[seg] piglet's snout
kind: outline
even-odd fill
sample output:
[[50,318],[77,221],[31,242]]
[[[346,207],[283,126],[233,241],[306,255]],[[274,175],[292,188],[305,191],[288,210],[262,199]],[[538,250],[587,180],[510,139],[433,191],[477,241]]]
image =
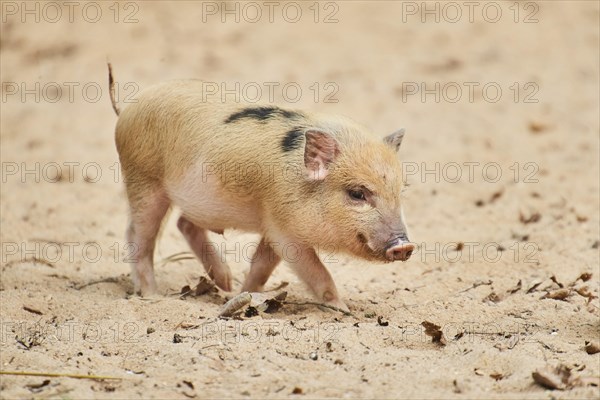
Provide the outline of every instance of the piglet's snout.
[[409,259],[413,252],[415,247],[412,243],[400,241],[395,244],[389,247],[386,251],[386,256],[389,261],[394,261],[398,260],[405,261]]

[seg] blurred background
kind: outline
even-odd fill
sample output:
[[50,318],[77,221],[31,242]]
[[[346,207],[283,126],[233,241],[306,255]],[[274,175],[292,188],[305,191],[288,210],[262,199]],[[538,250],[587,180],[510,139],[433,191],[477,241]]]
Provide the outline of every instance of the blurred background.
[[[598,173],[598,4],[591,2],[477,2],[473,4],[434,2],[266,2],[152,2],[2,3],[2,113],[1,130],[3,162],[41,162],[40,167],[12,165],[3,169],[8,184],[16,183],[27,168],[36,168],[44,184],[59,169],[50,162],[58,162],[60,175],[74,173],[74,185],[19,186],[19,190],[5,190],[3,205],[3,217],[10,221],[22,216],[22,195],[57,208],[85,199],[87,207],[117,207],[117,202],[105,203],[122,189],[115,183],[117,154],[112,140],[115,120],[108,96],[106,61],[113,62],[119,106],[127,106],[144,87],[167,79],[194,78],[206,81],[208,90],[226,90],[225,98],[208,94],[208,100],[260,102],[350,116],[382,136],[404,126],[408,132],[401,156],[408,165],[407,181],[414,184],[408,194],[407,217],[418,238],[450,241],[455,225],[445,223],[456,215],[476,215],[472,223],[461,224],[461,232],[479,235],[482,220],[515,220],[519,208],[542,200],[529,192],[544,192],[550,204],[577,193],[579,199],[566,202],[584,214],[597,215]],[[472,207],[505,187],[504,207]],[[560,246],[581,241],[574,232],[564,233]],[[90,224],[77,212],[65,217],[74,225]],[[20,223],[10,229],[11,235],[31,230],[33,223],[30,227]],[[91,185],[83,185],[86,173],[93,182],[98,169],[104,175]],[[71,168],[65,162],[81,163]]]

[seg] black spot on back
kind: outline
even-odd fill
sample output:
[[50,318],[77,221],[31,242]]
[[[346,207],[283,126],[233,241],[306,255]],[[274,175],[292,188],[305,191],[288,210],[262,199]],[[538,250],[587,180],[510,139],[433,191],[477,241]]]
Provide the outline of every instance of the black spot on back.
[[297,149],[301,146],[304,133],[301,127],[295,127],[286,133],[282,141],[281,146],[284,152],[288,152]]
[[231,115],[225,119],[224,123],[230,123],[238,121],[242,119],[253,119],[260,122],[264,122],[270,118],[281,117],[288,119],[298,118],[302,116],[300,113],[282,109],[272,106],[266,107],[255,107],[245,108]]

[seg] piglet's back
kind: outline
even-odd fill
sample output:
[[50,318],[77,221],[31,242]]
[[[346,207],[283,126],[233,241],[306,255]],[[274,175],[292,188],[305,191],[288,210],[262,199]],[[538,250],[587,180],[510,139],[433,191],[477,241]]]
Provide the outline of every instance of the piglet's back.
[[192,165],[199,162],[221,165],[228,164],[246,165],[279,160],[285,155],[281,147],[286,134],[295,126],[308,125],[307,117],[299,112],[284,110],[274,106],[215,101],[208,101],[214,97],[203,94],[204,84],[199,80],[179,80],[159,84],[142,91],[134,103],[129,104],[120,115],[116,130],[116,145],[126,174],[129,168],[143,168],[148,175],[160,180],[167,177],[176,179]]

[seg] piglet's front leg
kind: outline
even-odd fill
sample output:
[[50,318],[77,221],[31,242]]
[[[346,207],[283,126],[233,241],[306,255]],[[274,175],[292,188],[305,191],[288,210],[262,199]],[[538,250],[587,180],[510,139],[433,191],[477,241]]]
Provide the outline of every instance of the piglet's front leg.
[[283,260],[287,262],[302,281],[308,286],[319,301],[326,305],[332,306],[344,311],[349,312],[349,310],[345,303],[341,300],[332,277],[317,255],[313,248],[296,242],[287,240],[282,242],[282,245],[277,247]]

